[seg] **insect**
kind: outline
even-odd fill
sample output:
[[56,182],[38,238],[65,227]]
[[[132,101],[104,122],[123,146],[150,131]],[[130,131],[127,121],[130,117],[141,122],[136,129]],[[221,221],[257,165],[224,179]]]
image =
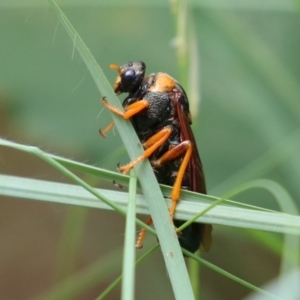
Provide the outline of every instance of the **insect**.
[[[173,187],[170,197],[172,201],[169,209],[170,215],[173,220],[180,193],[180,188],[206,194],[205,180],[201,161],[191,127],[191,117],[187,95],[181,85],[168,74],[159,72],[145,77],[145,62],[137,61],[120,66],[113,64],[109,67],[118,71],[118,75],[114,85],[115,94],[129,93],[123,102],[124,112],[109,104],[104,96],[102,100],[103,105],[116,114],[131,121],[144,149],[143,155],[123,166],[118,166],[119,170],[125,174],[136,164],[144,159],[148,158],[159,183]],[[205,251],[209,250],[211,243],[211,236],[212,226],[208,224],[201,224],[194,222],[179,233],[179,242],[182,247],[194,253],[200,248]],[[141,248],[145,232],[142,228],[137,241],[136,247]],[[114,125],[113,121],[103,130],[99,131],[103,137]],[[175,219],[174,224],[177,228],[185,222]],[[150,216],[147,221],[148,226],[153,223]]]

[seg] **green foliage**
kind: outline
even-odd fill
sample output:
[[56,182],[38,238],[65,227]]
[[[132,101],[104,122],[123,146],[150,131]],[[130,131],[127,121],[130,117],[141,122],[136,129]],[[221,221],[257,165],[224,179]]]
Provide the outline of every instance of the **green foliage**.
[[[184,214],[184,210],[195,206],[198,213],[219,199],[222,204],[207,212],[201,219],[215,224],[212,254],[205,254],[207,259],[258,286],[279,274],[281,279],[299,264],[298,248],[299,221],[297,216],[299,207],[299,108],[300,91],[299,86],[299,15],[290,2],[233,1],[220,1],[186,1],[173,2],[172,11],[164,1],[109,1],[63,2],[63,10],[79,33],[70,40],[53,10],[44,3],[31,1],[12,1],[8,4],[0,4],[0,14],[3,25],[0,30],[2,63],[0,73],[0,134],[27,144],[40,146],[49,152],[62,153],[79,161],[89,159],[89,164],[112,170],[118,161],[127,162],[120,140],[129,140],[131,133],[114,138],[112,133],[104,141],[97,138],[97,130],[110,122],[110,116],[101,109],[99,93],[94,82],[100,87],[101,94],[113,98],[110,86],[115,76],[108,68],[108,64],[140,59],[147,62],[147,72],[164,71],[179,79],[188,92],[193,114],[193,127],[204,165],[210,196],[196,196],[192,193],[183,193],[182,198],[186,200],[179,212],[186,221],[194,214]],[[95,264],[79,273],[74,266],[85,230],[83,225],[88,221],[87,212],[70,211],[62,236],[56,276],[61,282],[48,294],[55,298],[71,299],[103,281],[107,288],[108,271],[120,273],[120,250],[108,257],[103,255]],[[53,156],[49,157],[37,148],[19,145],[24,151],[32,151],[58,168],[67,167],[65,176],[74,176],[68,169],[84,172],[86,177],[76,182],[95,192],[93,188],[85,183],[94,181],[96,176],[127,185],[129,177]],[[192,278],[201,288],[199,292],[205,298],[221,299],[225,294],[232,299],[244,297],[249,288],[239,291],[240,287],[207,273],[206,267],[201,269],[201,286],[199,278]],[[84,50],[95,55],[95,61],[86,61],[89,71],[75,48],[79,45],[79,34],[87,45]],[[154,278],[163,285],[154,291],[167,300],[170,288],[158,272],[153,260]],[[72,201],[72,196],[51,198],[45,201],[91,206],[90,204]],[[151,282],[136,285],[136,294],[145,299],[158,296],[143,291]],[[274,256],[280,268],[273,271],[274,261],[261,264],[250,263],[260,257]],[[36,185],[36,192],[30,194],[24,190],[13,197],[41,197]],[[237,201],[254,207],[223,202],[223,198],[233,198]],[[97,62],[102,66],[106,76],[97,77]],[[137,143],[131,142],[131,155],[136,156]],[[10,173],[5,164],[0,164],[1,173]],[[243,232],[242,228],[256,228],[267,232],[248,230]],[[105,193],[109,205],[117,204]],[[240,230],[226,229],[224,225],[239,227]],[[169,189],[162,187],[164,195],[168,197]],[[271,232],[285,233],[283,239]],[[122,206],[118,212],[125,214],[126,206]],[[115,235],[104,225],[108,236]],[[222,237],[226,242],[221,246],[217,246]],[[73,275],[66,280],[61,279],[69,273]],[[1,140],[2,145],[8,146],[7,141]],[[285,213],[273,213],[277,209]],[[272,294],[280,295],[275,289]]]

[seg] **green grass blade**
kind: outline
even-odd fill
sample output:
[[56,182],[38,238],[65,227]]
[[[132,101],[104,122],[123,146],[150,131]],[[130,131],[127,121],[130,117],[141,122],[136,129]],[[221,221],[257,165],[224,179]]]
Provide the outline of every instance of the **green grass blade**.
[[[273,181],[264,179],[259,179],[244,184],[236,188],[226,196],[230,197],[253,188],[260,188],[265,189],[272,194],[283,212],[291,215],[299,215],[298,209],[294,202],[286,190],[277,183]],[[291,234],[284,234],[284,243],[282,259],[281,270],[282,275],[299,265],[299,255],[300,241],[299,236],[289,235]]]
[[[76,185],[57,183],[5,175],[0,175],[0,195],[8,196],[41,201],[47,201],[64,204],[73,205],[77,205],[90,208],[107,209],[114,209],[100,201],[92,195]],[[242,228],[257,229],[267,231],[285,233],[290,233],[300,235],[300,216],[277,212],[259,211],[255,209],[249,209],[234,207],[226,205],[219,205],[211,210],[199,219],[197,221]],[[184,201],[181,199],[176,212],[176,216],[183,220],[189,220],[194,216],[196,211],[202,211],[210,205],[200,200],[197,202],[188,200],[186,197]],[[98,189],[94,191],[102,195],[124,211],[127,209],[128,199],[128,194],[124,192]],[[137,213],[145,214],[149,214],[145,198],[141,195],[136,195],[137,209]],[[136,225],[145,227],[149,232],[154,233],[154,229],[146,225],[142,222],[136,219]],[[165,199],[164,201],[169,204],[171,200]]]
[[183,251],[186,255],[190,257],[209,268],[233,280],[251,289],[252,290],[257,292],[263,295],[268,299],[282,299],[278,297],[255,286],[243,280],[224,270],[205,260],[195,254],[193,254],[188,251],[184,249]]
[[[83,163],[77,162],[73,160],[60,157],[56,155],[49,154],[50,157],[54,159],[62,165],[73,170],[75,170],[100,178],[107,180],[111,182],[114,180],[120,184],[128,186],[129,184],[129,177],[120,173],[114,172],[104,169],[89,165]],[[139,186],[139,183],[136,184]]]
[[[111,285],[109,285],[99,296],[96,300],[101,300],[105,299],[108,294],[120,283],[123,277],[121,274]],[[153,252],[157,249],[158,249],[159,245],[157,245],[155,246],[149,250],[138,259],[136,260],[135,265],[136,266],[142,262],[145,259]]]
[[135,227],[135,221],[136,193],[137,179],[135,174],[133,170],[130,173],[129,198],[127,215],[126,219],[125,240],[124,246],[123,265],[123,275],[121,300],[129,300],[134,299],[135,275],[135,237],[136,239],[135,232],[136,232]]
[[[0,145],[10,147],[16,149],[35,155],[43,160],[61,172],[70,179],[82,187],[95,197],[100,200],[105,204],[103,207],[109,207],[124,216],[126,215],[126,211],[107,197],[89,185],[77,176],[60,164],[49,155],[47,153],[36,147],[29,146],[23,145],[5,140],[0,138]],[[23,189],[23,185],[20,185],[19,189],[16,187],[16,191],[20,197],[25,194],[25,198],[33,199],[38,200],[42,200],[38,197],[44,196],[43,200],[48,201],[54,200],[53,202],[63,203],[75,205],[81,205],[86,206],[82,200],[82,198],[78,197],[82,191],[79,187],[75,193],[69,198],[69,191],[62,190],[60,194],[53,199],[54,189],[53,183],[49,183],[48,188],[48,193],[45,194],[43,189],[41,189],[41,185],[35,185],[31,181],[31,193],[27,193]],[[142,227],[147,229],[149,232],[154,233],[155,231],[151,227],[136,219],[137,224]],[[94,199],[89,203],[88,207],[95,207],[101,204]],[[8,192],[4,187],[2,193],[4,195],[9,195],[9,191],[11,192],[10,188]],[[13,177],[7,182],[7,185],[14,185]],[[67,189],[71,187],[68,185]],[[46,186],[42,187],[46,189]]]
[[[40,200],[44,198],[48,201],[52,201],[52,197],[57,202],[61,203],[74,204],[91,207],[97,207],[101,202],[94,200],[94,203],[86,205],[85,200],[86,196],[92,197],[86,193],[84,195],[79,192],[77,186],[68,185],[46,182],[38,180],[27,179],[10,176],[0,175],[0,193],[3,195],[16,196]],[[257,210],[257,208],[253,209],[248,209],[226,205],[219,205],[202,217],[210,218],[214,215],[215,221],[225,215],[229,215],[231,220],[227,220],[224,224],[228,225],[229,221],[235,226],[250,228],[256,228],[281,232],[291,232],[300,234],[300,217],[288,214]],[[283,210],[296,212],[295,206],[287,200],[288,195],[280,186],[273,182],[266,180],[257,180],[234,190],[231,195],[239,193],[249,188],[263,187],[271,191],[276,197],[280,198],[284,205],[288,204]],[[34,147],[26,146],[13,143],[4,140],[0,140],[0,144],[3,144],[35,154],[47,161],[53,159],[47,158],[47,154]],[[190,210],[191,215],[195,212],[208,207],[204,204],[193,200],[191,201],[182,201],[178,207],[179,214],[185,211]],[[124,198],[124,209],[127,204],[127,194],[125,193],[106,191],[99,193],[95,190],[94,195],[103,194],[106,192],[112,193],[112,198],[121,198],[122,193]],[[296,247],[298,238],[293,237],[293,246],[289,245],[291,252],[298,253]],[[295,266],[295,258],[288,262]],[[61,193],[55,195],[55,191],[59,190],[62,187]],[[82,201],[77,203],[76,195]],[[146,206],[146,202],[144,201],[145,208],[144,213],[147,213]],[[252,220],[252,225],[248,226],[249,220]],[[214,223],[212,219],[207,219],[208,222]],[[74,187],[76,192],[71,193]],[[186,204],[190,208],[186,210]],[[237,215],[240,220],[236,219]],[[267,224],[267,228],[263,226]],[[298,254],[294,254],[296,258]],[[26,185],[30,186],[27,189]],[[113,196],[114,192],[117,195]],[[223,202],[223,199],[218,200]],[[181,210],[180,206],[184,208]]]
[[[164,201],[156,179],[149,162],[146,160],[135,167],[135,171],[139,179],[140,184],[149,206],[149,210],[153,220],[160,243],[173,290],[176,298],[181,299],[194,299],[193,293],[190,282],[189,277],[182,253],[175,232],[174,227],[169,217],[169,213]],[[110,103],[117,107],[121,107],[118,98],[114,95],[113,91],[100,68],[78,34],[54,1],[49,0],[49,2],[56,12],[59,19],[69,35],[85,63],[97,85],[101,94],[108,97]],[[142,149],[140,146],[140,142],[130,123],[112,115],[112,117],[119,132],[130,158],[134,159],[142,154]],[[170,253],[173,253],[171,260]]]

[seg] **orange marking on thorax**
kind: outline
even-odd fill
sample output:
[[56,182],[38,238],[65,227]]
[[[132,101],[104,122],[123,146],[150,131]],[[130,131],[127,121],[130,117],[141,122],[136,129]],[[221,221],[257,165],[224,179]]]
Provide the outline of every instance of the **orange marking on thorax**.
[[155,81],[153,85],[148,89],[148,91],[155,92],[169,92],[173,91],[176,87],[176,81],[170,76],[168,74],[159,72],[155,74]]

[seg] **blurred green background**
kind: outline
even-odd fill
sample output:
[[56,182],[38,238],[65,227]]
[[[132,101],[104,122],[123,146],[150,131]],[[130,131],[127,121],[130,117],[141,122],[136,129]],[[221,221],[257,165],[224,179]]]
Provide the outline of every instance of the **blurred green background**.
[[[220,196],[237,186],[252,179],[263,178],[273,179],[287,189],[299,208],[300,142],[300,58],[300,21],[296,1],[202,1],[190,1],[189,12],[197,44],[198,94],[201,100],[196,105],[199,113],[193,116],[193,127],[205,171],[209,194]],[[125,163],[128,159],[117,133],[110,132],[105,140],[99,137],[98,131],[112,120],[100,103],[101,96],[78,53],[47,1],[7,1],[0,0],[0,135],[5,138],[26,144],[35,145],[49,152],[115,171],[117,162]],[[61,246],[60,239],[63,231],[66,235],[65,219],[70,215],[71,207],[1,197],[0,222],[0,293],[2,299],[31,299],[45,292],[70,273],[83,269],[99,258],[122,246],[124,227],[124,219],[115,213],[76,208],[84,227],[79,227],[83,236],[78,247],[75,267],[59,272],[55,266]],[[133,60],[143,60],[147,65],[147,73],[164,71],[181,80],[174,43],[177,22],[167,1],[57,1],[94,56],[113,85],[116,72],[108,68],[110,63],[121,64]],[[260,245],[241,230],[215,226],[213,249],[203,257],[248,281],[259,286],[277,276],[280,257],[275,252]],[[167,273],[159,251],[137,270],[137,299],[173,299]],[[66,182],[62,175],[36,158],[4,148],[0,148],[0,173]],[[209,270],[202,268],[201,286],[203,299],[241,299],[251,291]],[[235,200],[277,210],[278,206],[268,193],[258,189],[239,196]],[[97,285],[74,299],[94,299],[120,272],[120,264]],[[111,183],[97,181],[97,186],[113,188]],[[150,236],[145,244],[146,248],[155,243],[155,239]],[[107,299],[120,299],[118,289]],[[269,234],[273,239],[281,236]]]

